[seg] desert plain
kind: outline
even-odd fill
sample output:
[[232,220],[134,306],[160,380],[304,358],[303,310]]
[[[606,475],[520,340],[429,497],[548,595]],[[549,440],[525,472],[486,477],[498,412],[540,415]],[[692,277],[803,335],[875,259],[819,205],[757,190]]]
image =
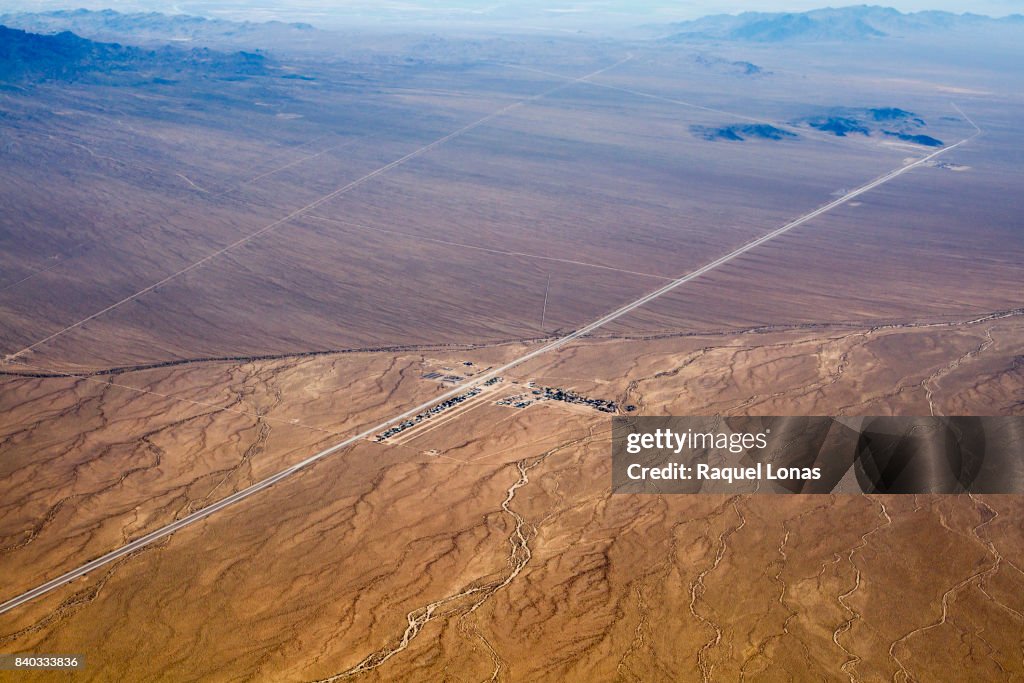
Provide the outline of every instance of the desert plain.
[[[559,42],[557,51],[523,40],[500,54],[439,61],[280,60],[246,77],[50,82],[0,91],[0,354],[0,600],[14,597],[364,432],[373,432],[259,492],[0,615],[0,651],[84,653],[88,667],[75,673],[18,673],[18,680],[884,681],[1023,680],[1024,668],[1024,501],[1014,495],[625,496],[610,493],[610,415],[1019,415],[1024,413],[1024,260],[1019,76],[975,61],[938,72],[929,56],[835,52],[812,65],[787,49],[716,47],[722,57],[697,59],[679,45]],[[939,149],[880,134],[836,136],[807,123],[835,107],[913,112],[947,151],[554,348],[554,342],[779,228]],[[453,392],[459,402],[391,436],[373,427]],[[764,66],[765,77],[735,72],[740,57]],[[513,364],[475,394],[473,379]],[[886,77],[885,61],[900,59],[900,79]]]

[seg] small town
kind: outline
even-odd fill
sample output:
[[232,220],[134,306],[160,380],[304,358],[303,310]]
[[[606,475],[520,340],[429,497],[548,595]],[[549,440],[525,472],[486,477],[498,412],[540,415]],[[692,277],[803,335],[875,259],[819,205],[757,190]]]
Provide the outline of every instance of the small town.
[[476,387],[462,394],[458,395],[440,403],[425,411],[386,430],[375,437],[376,442],[382,442],[391,437],[419,424],[423,421],[430,418],[480,394],[483,389]]
[[603,399],[589,398],[568,390],[550,387],[536,387],[529,393],[520,394],[506,397],[496,402],[496,405],[508,406],[519,409],[525,408],[535,403],[546,400],[559,401],[572,404],[585,405],[601,412],[616,413],[618,409],[616,402]]

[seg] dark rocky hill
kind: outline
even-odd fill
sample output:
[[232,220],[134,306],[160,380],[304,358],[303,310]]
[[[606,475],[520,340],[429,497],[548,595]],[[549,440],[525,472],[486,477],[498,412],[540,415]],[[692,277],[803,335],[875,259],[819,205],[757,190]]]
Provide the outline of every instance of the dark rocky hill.
[[51,35],[42,35],[0,25],[0,80],[7,82],[34,82],[52,80],[72,80],[93,79],[115,81],[123,77],[172,77],[183,74],[197,74],[209,77],[234,78],[263,74],[268,69],[268,60],[263,54],[243,52],[227,53],[206,49],[187,50],[169,47],[152,50],[118,44],[93,41],[67,31]]

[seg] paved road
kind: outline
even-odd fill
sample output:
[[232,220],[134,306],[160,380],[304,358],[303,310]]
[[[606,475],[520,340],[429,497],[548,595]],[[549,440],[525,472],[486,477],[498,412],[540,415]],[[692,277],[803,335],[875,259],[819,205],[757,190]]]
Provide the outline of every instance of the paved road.
[[914,162],[896,169],[791,222],[752,241],[693,271],[673,280],[662,287],[568,334],[470,380],[429,401],[409,409],[315,454],[296,464],[251,486],[178,520],[1,604],[0,615],[146,546],[179,530],[202,520],[222,509],[240,502],[301,471],[337,452],[482,383],[532,359],[560,348],[588,334],[644,305],[827,212],[931,160],[964,144],[981,133],[980,129],[975,134],[956,143],[940,149]]

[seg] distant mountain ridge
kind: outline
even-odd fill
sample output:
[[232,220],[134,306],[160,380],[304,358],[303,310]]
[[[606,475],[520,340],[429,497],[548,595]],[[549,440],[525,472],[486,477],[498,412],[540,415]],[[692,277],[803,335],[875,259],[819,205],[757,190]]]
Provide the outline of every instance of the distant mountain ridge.
[[272,42],[279,39],[305,36],[317,31],[311,25],[303,23],[263,22],[239,22],[181,14],[141,13],[123,13],[110,9],[98,11],[78,9],[54,11],[0,14],[0,24],[40,34],[50,34],[68,31],[95,40],[113,40],[135,44],[144,44],[154,42],[176,42],[247,43]]
[[827,8],[795,13],[777,13],[747,12],[736,15],[714,15],[695,20],[671,24],[669,40],[693,38],[766,43],[801,41],[855,41],[918,33],[999,26],[1024,27],[1024,15],[1013,15],[998,19],[976,14],[957,14],[941,11],[925,11],[906,13],[887,7],[863,5],[837,8]]
[[127,73],[133,78],[171,78],[184,73],[201,73],[206,76],[232,78],[261,74],[267,72],[268,60],[263,54],[243,52],[226,53],[205,49],[185,50],[166,46],[155,50],[90,40],[67,31],[50,35],[42,35],[0,25],[0,82],[36,82],[50,80],[76,80],[91,78],[114,82]]

